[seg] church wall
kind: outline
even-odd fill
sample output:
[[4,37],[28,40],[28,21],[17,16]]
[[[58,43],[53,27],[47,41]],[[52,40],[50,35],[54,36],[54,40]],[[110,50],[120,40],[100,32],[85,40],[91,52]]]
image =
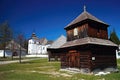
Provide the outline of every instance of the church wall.
[[47,48],[51,45],[44,45],[38,44],[39,42],[34,41],[36,40],[30,39],[28,42],[28,54],[34,55],[47,54]]
[[91,67],[92,65],[91,69],[97,69],[95,68],[103,69],[109,67],[115,67],[116,69],[117,65],[116,58],[115,50],[116,48],[115,47],[101,46],[90,46],[91,50],[92,56],[94,59],[95,60],[91,60]]
[[84,47],[76,47],[78,48],[69,50],[66,52],[62,54],[61,55],[61,68],[76,68],[82,70],[86,70],[84,71],[90,72],[91,70],[91,54],[90,50],[86,49],[88,48],[84,49],[82,48]]

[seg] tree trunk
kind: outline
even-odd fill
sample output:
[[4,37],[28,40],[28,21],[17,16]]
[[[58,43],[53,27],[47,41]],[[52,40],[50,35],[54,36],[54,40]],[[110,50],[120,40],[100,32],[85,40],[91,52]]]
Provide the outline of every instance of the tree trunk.
[[3,57],[3,58],[7,57],[5,55],[6,48],[5,47],[6,47],[6,43],[4,43],[4,48]]
[[3,58],[5,58],[5,48],[4,51]]
[[11,57],[13,61],[13,57],[14,49],[14,42],[11,44],[12,48],[12,54]]
[[19,63],[21,63],[21,42],[20,44],[20,50],[19,59]]
[[13,61],[13,52],[12,50],[12,54],[11,57]]

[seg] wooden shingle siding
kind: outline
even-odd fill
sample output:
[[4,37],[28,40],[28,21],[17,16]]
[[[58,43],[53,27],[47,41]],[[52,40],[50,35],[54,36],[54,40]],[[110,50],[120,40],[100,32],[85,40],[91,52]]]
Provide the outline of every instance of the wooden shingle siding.
[[74,28],[67,31],[67,41],[71,41],[77,39],[83,38],[88,36],[87,33],[88,28],[87,24],[84,25],[75,27],[78,29],[78,35],[74,36],[73,34],[74,34],[73,30],[74,32]]
[[111,55],[112,56],[106,55],[107,56],[99,55],[92,55],[95,57],[95,61],[92,61],[92,69],[99,68],[100,67],[102,69],[106,67],[116,67],[117,66],[116,63],[116,57]]
[[[96,25],[94,24],[95,25],[90,24],[88,26],[88,36],[91,37],[100,38],[104,39],[108,39],[107,27],[103,26],[99,26],[97,25],[99,25],[101,24],[96,24]],[[99,28],[99,33],[98,31]],[[98,26],[98,27],[97,27],[95,26]]]

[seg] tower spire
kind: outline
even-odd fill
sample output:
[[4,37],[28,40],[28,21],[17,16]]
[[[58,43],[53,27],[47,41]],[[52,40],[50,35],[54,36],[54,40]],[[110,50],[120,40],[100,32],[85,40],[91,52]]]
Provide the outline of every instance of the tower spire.
[[86,6],[84,4],[84,13],[86,10]]

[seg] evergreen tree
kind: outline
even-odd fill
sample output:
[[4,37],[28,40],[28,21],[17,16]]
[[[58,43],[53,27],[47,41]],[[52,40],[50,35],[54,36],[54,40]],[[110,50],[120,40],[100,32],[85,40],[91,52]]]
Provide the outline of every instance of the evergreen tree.
[[0,43],[1,47],[4,51],[3,57],[5,58],[5,52],[7,43],[12,39],[12,31],[8,24],[8,22],[5,22],[1,24],[0,27]]
[[118,44],[119,46],[120,42],[119,39],[114,29],[110,34],[110,40],[116,44]]

